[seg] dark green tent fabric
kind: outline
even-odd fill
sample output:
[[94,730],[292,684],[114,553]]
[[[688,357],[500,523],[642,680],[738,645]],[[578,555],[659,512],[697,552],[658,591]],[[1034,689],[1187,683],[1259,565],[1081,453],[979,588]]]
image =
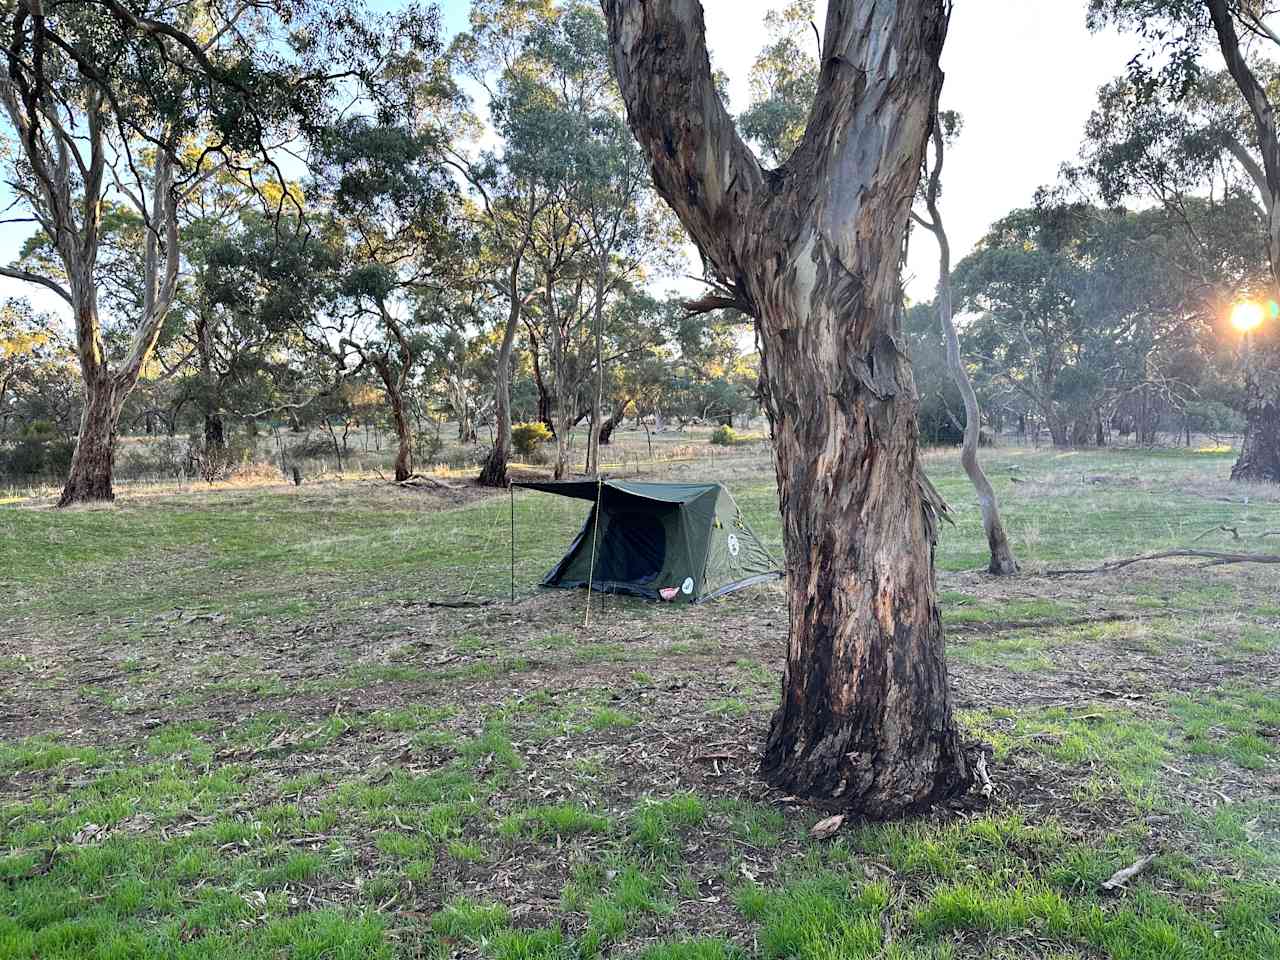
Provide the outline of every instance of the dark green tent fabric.
[[632,481],[604,479],[605,480],[524,482],[513,482],[514,487],[552,493],[556,495],[593,501],[597,499],[597,486],[624,493],[637,498],[672,503],[688,503],[711,492],[723,489],[719,484],[685,484]]
[[[605,479],[601,481],[529,482],[512,484],[516,487],[591,501],[594,505],[583,527],[560,562],[543,579],[544,586],[581,587],[658,599],[662,590],[676,589],[676,600],[700,602],[782,574],[780,568],[745,521],[728,491],[720,484],[677,484]],[[593,547],[596,565],[592,571]]]

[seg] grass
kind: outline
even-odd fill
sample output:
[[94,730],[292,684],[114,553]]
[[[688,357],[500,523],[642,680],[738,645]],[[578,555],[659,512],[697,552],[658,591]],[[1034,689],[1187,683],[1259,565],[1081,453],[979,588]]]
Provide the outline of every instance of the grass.
[[[818,816],[755,787],[756,748],[777,697],[787,611],[776,586],[696,608],[596,596],[587,628],[580,594],[558,594],[512,606],[429,608],[424,599],[501,598],[511,589],[506,498],[447,503],[421,493],[354,483],[138,496],[101,510],[0,509],[0,580],[16,630],[0,635],[0,713],[18,718],[0,743],[0,960],[114,960],[131,957],[551,960],[633,956],[647,960],[965,960],[989,957],[1264,960],[1280,956],[1280,693],[1276,686],[1280,585],[1268,570],[1161,567],[1093,580],[1025,578],[998,584],[970,572],[983,564],[978,512],[951,454],[926,456],[928,471],[954,510],[939,547],[940,599],[962,723],[993,747],[993,806],[890,825],[849,824],[829,842],[807,836]],[[1280,498],[1253,492],[1248,505],[1217,500],[1230,459],[1224,454],[992,450],[987,457],[1020,558],[1030,571],[1181,545],[1224,521],[1249,532],[1280,528]],[[517,588],[527,595],[581,525],[585,504],[518,494]],[[765,461],[744,457],[671,468],[673,480],[722,472],[755,530],[781,553],[774,481]],[[1160,855],[1125,891],[1104,894],[1100,883],[1147,851]]]
[[538,840],[556,839],[584,834],[607,834],[611,828],[610,820],[575,804],[560,804],[545,806],[536,806],[509,816],[499,823],[498,831],[504,836],[515,837],[523,836]]

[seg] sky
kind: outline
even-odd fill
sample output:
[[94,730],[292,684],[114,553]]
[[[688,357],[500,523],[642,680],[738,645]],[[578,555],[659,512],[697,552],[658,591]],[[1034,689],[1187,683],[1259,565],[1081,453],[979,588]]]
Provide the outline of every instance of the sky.
[[[1029,203],[1037,187],[1055,182],[1060,164],[1074,158],[1098,87],[1121,73],[1136,49],[1135,40],[1112,33],[1090,35],[1084,25],[1087,0],[957,0],[942,60],[945,80],[941,106],[964,114],[963,135],[948,151],[942,212],[957,263],[981,238],[990,224],[1012,209]],[[763,15],[783,0],[703,0],[710,48],[715,65],[730,76],[731,109],[737,113],[747,106],[747,78],[751,63],[764,42]],[[931,238],[919,232],[913,240],[907,276],[909,294],[916,300],[930,297],[937,275],[937,252]],[[18,281],[0,278],[0,297],[29,296],[40,309],[58,309],[62,304],[54,295]],[[451,34],[467,26],[468,0],[444,0],[440,3],[446,30]],[[0,225],[0,259],[11,262],[26,234],[25,225]]]

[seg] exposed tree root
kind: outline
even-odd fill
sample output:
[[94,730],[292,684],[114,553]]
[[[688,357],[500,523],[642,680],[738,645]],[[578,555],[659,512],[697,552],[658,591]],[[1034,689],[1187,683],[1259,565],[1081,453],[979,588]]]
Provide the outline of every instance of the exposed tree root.
[[1180,557],[1202,558],[1208,561],[1201,566],[1208,567],[1240,563],[1280,564],[1280,555],[1237,553],[1232,553],[1192,549],[1177,549],[1113,561],[1091,568],[1062,569],[1045,571],[1043,576],[1083,575],[1110,572],[1137,563]]

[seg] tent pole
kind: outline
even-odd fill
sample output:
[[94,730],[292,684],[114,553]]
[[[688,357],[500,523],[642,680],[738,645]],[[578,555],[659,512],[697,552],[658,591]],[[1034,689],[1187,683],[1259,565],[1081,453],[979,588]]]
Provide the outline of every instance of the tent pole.
[[511,587],[510,592],[511,598],[511,602],[515,602],[515,545],[514,506],[514,485],[509,485],[510,499],[510,532],[511,554]]
[[594,512],[591,562],[589,568],[588,589],[584,622],[584,628],[589,627],[591,607],[591,596],[594,574],[600,517],[600,505],[602,497],[602,488],[603,476],[597,476],[597,499]]

